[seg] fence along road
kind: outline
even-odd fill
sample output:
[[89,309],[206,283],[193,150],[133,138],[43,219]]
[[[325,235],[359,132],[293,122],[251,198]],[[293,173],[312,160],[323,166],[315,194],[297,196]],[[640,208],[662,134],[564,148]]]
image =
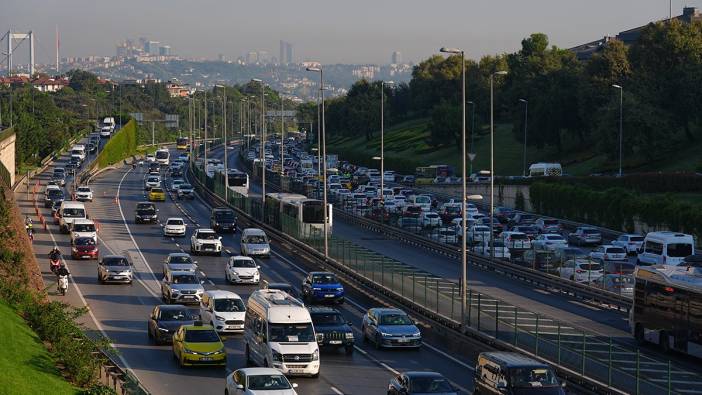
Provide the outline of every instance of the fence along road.
[[[566,366],[576,372],[593,377],[606,384],[634,393],[655,393],[665,392],[698,393],[701,382],[696,379],[697,372],[669,361],[655,353],[645,352],[618,342],[618,338],[602,336],[578,329],[543,315],[524,310],[514,305],[472,290],[469,293],[469,309],[465,318],[470,327],[559,364]],[[330,254],[336,259],[361,274],[368,279],[407,298],[439,316],[454,322],[460,322],[460,293],[456,283],[390,258],[335,236],[330,240]],[[321,250],[318,242],[314,247]]]

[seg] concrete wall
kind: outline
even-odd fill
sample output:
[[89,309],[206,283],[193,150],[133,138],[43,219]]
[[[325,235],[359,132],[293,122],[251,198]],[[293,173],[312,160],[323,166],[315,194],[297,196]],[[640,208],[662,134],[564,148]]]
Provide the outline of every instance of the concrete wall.
[[15,181],[15,174],[16,170],[15,165],[15,148],[16,134],[12,130],[8,129],[0,133],[0,149],[0,161],[5,167],[8,170],[10,178],[10,186],[14,185]]

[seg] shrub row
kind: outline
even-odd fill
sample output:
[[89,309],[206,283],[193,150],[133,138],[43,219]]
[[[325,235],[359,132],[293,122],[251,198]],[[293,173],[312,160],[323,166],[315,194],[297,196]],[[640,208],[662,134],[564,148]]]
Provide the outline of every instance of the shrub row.
[[623,188],[613,188],[598,190],[583,186],[549,182],[535,182],[530,187],[530,201],[535,212],[564,219],[596,225],[620,231],[633,232],[635,219],[653,228],[663,228],[692,234],[698,237],[702,237],[702,206],[677,200],[671,194],[660,197],[647,197]]
[[98,169],[99,167],[101,169],[114,164],[131,156],[136,154],[137,150],[137,127],[136,122],[132,119],[117,132],[110,139],[105,145],[97,158]]
[[[99,349],[107,349],[109,343],[103,338],[89,339],[75,320],[85,313],[86,309],[77,309],[61,302],[47,301],[45,295],[32,289],[23,251],[31,251],[31,246],[13,230],[11,217],[13,213],[11,207],[11,202],[4,199],[4,191],[0,187],[0,297],[4,300],[21,315],[42,341],[50,344],[49,349],[56,360],[63,365],[65,371],[76,386],[86,388],[86,392],[102,391],[106,389],[96,382],[98,370],[105,360],[93,353]],[[10,244],[17,244],[19,240],[21,247],[10,248]]]

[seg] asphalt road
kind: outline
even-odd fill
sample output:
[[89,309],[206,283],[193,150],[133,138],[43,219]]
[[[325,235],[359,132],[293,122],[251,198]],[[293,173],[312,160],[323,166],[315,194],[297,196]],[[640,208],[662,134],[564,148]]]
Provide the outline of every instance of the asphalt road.
[[[173,216],[182,217],[189,221],[187,238],[163,238],[160,225],[134,225],[133,216],[136,203],[145,200],[143,189],[144,168],[123,168],[101,174],[91,184],[96,200],[86,204],[91,218],[98,222],[100,254],[125,254],[133,261],[137,275],[133,285],[102,285],[97,282],[95,261],[66,261],[72,276],[68,295],[62,298],[53,294],[55,279],[48,269],[48,251],[57,244],[66,258],[70,256],[69,236],[59,233],[57,226],[50,224],[47,230],[36,233],[34,248],[52,298],[60,298],[76,306],[88,305],[89,313],[81,319],[87,326],[108,336],[118,351],[121,365],[133,371],[147,389],[156,394],[185,393],[222,393],[226,371],[219,369],[180,369],[172,358],[170,347],[151,344],[146,336],[146,319],[153,306],[160,303],[161,262],[168,253],[189,250],[189,234],[200,225],[208,226],[209,208],[199,200],[181,202],[177,206],[170,198],[164,203],[158,203],[160,220]],[[461,355],[454,355],[449,346],[428,344],[419,351],[377,350],[361,341],[360,330],[362,313],[374,304],[363,295],[351,292],[345,304],[339,310],[353,325],[356,337],[356,352],[350,357],[341,352],[323,352],[321,357],[322,367],[319,379],[293,378],[299,385],[299,394],[377,394],[386,392],[388,380],[397,372],[411,370],[433,370],[441,372],[464,394],[472,389],[472,366],[480,349]],[[287,281],[299,287],[305,272],[313,268],[274,244],[272,258],[259,261],[264,279],[271,281]],[[230,289],[245,298],[256,286],[233,286],[224,283],[224,265],[227,255],[220,257],[197,256],[206,289]],[[241,336],[233,336],[226,339],[228,358],[227,372],[245,366]],[[239,254],[238,233],[224,236],[225,249],[232,254]],[[25,194],[17,193],[23,211],[33,210]],[[46,172],[36,178],[44,184],[52,170],[51,166]],[[48,219],[50,210],[39,208]],[[62,167],[64,158],[56,164]]]

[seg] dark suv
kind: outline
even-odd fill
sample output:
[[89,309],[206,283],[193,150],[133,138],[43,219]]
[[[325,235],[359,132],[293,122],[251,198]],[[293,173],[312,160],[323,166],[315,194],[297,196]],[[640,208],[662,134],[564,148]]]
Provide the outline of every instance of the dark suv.
[[212,209],[210,217],[210,228],[220,233],[225,232],[236,232],[236,226],[237,218],[233,210],[228,208],[222,207],[217,207]]
[[350,323],[346,320],[338,310],[330,307],[313,306],[308,308],[317,336],[317,342],[320,347],[337,348],[344,347],[346,354],[352,354],[354,350],[354,338]]
[[157,209],[154,203],[148,202],[141,202],[137,204],[135,211],[135,223],[156,223],[158,220]]

